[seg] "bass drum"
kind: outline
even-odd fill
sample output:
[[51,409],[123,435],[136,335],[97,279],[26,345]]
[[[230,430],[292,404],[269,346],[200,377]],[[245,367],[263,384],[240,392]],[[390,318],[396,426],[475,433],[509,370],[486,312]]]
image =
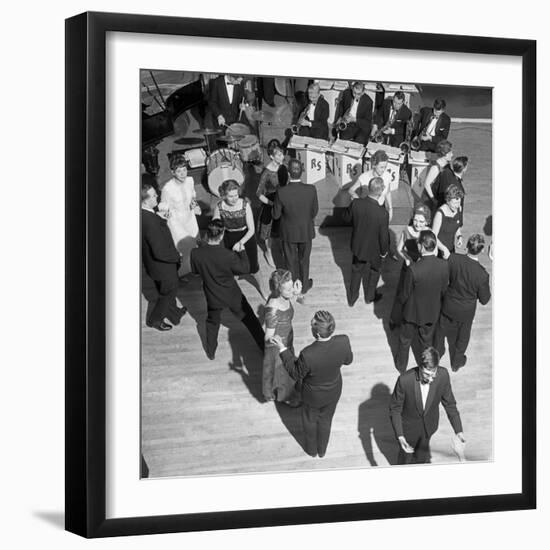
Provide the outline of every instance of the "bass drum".
[[225,181],[230,179],[235,180],[241,186],[244,182],[244,175],[243,164],[238,152],[230,149],[218,149],[211,154],[207,161],[207,180],[209,189],[212,194],[219,197],[219,187]]

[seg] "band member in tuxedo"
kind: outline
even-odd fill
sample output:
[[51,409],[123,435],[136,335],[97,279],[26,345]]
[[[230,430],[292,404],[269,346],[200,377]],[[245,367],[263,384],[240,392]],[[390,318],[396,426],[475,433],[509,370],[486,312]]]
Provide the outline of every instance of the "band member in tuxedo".
[[449,374],[447,370],[439,365],[439,354],[433,347],[428,347],[422,353],[420,364],[400,375],[396,383],[390,402],[390,416],[395,435],[398,440],[400,446],[398,458],[398,464],[429,463],[431,459],[429,443],[431,438],[438,428],[439,422],[439,407],[441,403],[444,407],[452,427],[459,440],[465,444],[465,439],[460,416],[452,390]]
[[181,262],[181,256],[175,246],[166,220],[154,212],[158,204],[158,196],[152,185],[148,183],[142,183],[141,191],[142,259],[143,268],[150,279],[154,284],[150,297],[155,303],[146,320],[147,326],[163,331],[171,330],[172,326],[163,320],[167,317],[175,326],[179,323],[182,317],[187,311],[186,307],[178,308],[176,302],[176,297],[178,286],[178,268]]
[[396,368],[403,373],[408,366],[409,352],[413,339],[417,336],[423,348],[433,346],[434,332],[440,315],[442,299],[448,287],[448,268],[447,261],[437,257],[437,238],[431,230],[425,230],[420,233],[418,240],[418,245],[421,256],[418,260],[406,268],[402,286],[399,290],[398,301],[402,306],[402,322],[400,326],[399,341],[399,346],[396,358]]
[[418,137],[420,141],[420,151],[426,151],[435,152],[437,143],[448,138],[451,122],[450,118],[445,111],[446,107],[446,103],[444,99],[440,98],[435,98],[432,108],[424,107],[420,110],[415,127],[411,137]]
[[315,236],[314,219],[318,212],[318,200],[315,186],[301,183],[302,169],[301,162],[293,158],[289,163],[288,169],[289,175],[289,183],[285,186],[277,189],[273,205],[272,216],[274,220],[280,220],[279,231],[287,269],[291,271],[294,280],[299,279],[302,284],[302,290],[304,294],[312,288],[313,282],[309,277],[309,269],[312,240]]
[[351,249],[353,256],[350,289],[348,295],[348,306],[353,306],[358,299],[360,287],[362,281],[365,302],[369,303],[377,301],[381,298],[381,294],[375,292],[380,276],[380,270],[383,258],[387,255],[389,248],[389,218],[387,210],[379,204],[379,198],[384,188],[384,183],[381,177],[373,177],[366,188],[362,185],[359,189],[364,196],[353,201],[344,214],[344,220],[352,223]]
[[448,261],[449,271],[449,286],[443,300],[440,318],[437,327],[435,340],[439,355],[443,356],[445,349],[445,337],[448,342],[451,366],[452,370],[456,371],[466,364],[467,358],[465,354],[470,338],[472,325],[476,310],[477,300],[484,306],[488,303],[491,297],[489,281],[489,275],[479,261],[479,254],[483,251],[485,243],[484,237],[480,234],[474,234],[467,240],[467,254],[451,254]]
[[[372,127],[373,104],[372,100],[365,92],[364,82],[354,82],[352,87],[344,91],[338,105],[335,118],[334,128],[339,134],[340,139],[347,140],[351,140],[366,145],[369,139]],[[339,130],[337,126],[340,124],[346,125],[345,129]]]
[[311,322],[311,330],[315,341],[301,351],[297,359],[291,350],[286,348],[279,336],[274,336],[272,340],[278,346],[285,369],[296,382],[301,382],[302,392],[302,418],[305,440],[305,452],[312,457],[324,457],[329,442],[332,419],[342,392],[342,378],[340,370],[343,365],[350,365],[354,358],[348,335],[333,335],[335,328],[335,318],[327,311],[317,311]]
[[223,241],[225,229],[223,220],[215,219],[210,221],[207,228],[207,243],[191,251],[191,265],[193,272],[199,274],[202,278],[204,291],[207,303],[206,336],[206,352],[209,359],[214,360],[218,342],[218,335],[222,310],[228,308],[246,327],[263,353],[264,347],[264,332],[259,321],[246,298],[242,293],[235,279],[235,275],[241,275],[249,273],[250,269],[246,251],[242,248],[239,253],[230,250],[224,246]]
[[399,91],[394,94],[393,98],[389,98],[385,99],[375,118],[371,134],[373,137],[380,129],[384,137],[384,143],[397,148],[404,140],[407,126],[410,122],[412,114],[410,110],[405,104],[405,96],[403,92]]
[[[221,75],[209,83],[209,104],[215,124],[219,127],[228,126],[240,120],[245,101],[244,96],[243,77],[236,75]],[[241,122],[246,123],[244,115]]]
[[298,135],[313,138],[328,140],[329,133],[328,128],[329,106],[327,102],[320,93],[320,89],[319,84],[313,83],[308,86],[308,97],[309,101],[306,107],[300,114],[297,121],[298,131]]

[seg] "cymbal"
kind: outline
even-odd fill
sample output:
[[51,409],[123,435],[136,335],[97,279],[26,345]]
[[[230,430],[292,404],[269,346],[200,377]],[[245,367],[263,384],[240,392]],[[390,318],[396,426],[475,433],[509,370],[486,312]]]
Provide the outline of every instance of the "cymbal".
[[200,128],[195,130],[192,132],[204,135],[216,135],[221,133],[221,130],[217,129],[210,128],[206,128],[202,129]]
[[217,141],[220,141],[229,143],[233,143],[240,140],[244,138],[244,136],[242,135],[228,135],[226,136],[221,136],[217,138]]

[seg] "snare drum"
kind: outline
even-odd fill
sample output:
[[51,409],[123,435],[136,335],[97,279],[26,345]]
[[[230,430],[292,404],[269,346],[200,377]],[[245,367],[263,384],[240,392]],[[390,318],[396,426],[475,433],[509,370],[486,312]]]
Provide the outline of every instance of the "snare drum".
[[243,165],[238,152],[230,149],[218,149],[211,154],[207,161],[207,176],[209,190],[214,196],[219,196],[218,188],[224,181],[232,179],[236,181],[241,186],[244,181],[244,174]]
[[262,152],[259,143],[258,139],[255,135],[251,134],[245,136],[237,142],[237,147],[240,152],[241,158],[244,162],[257,162],[261,161],[262,157]]

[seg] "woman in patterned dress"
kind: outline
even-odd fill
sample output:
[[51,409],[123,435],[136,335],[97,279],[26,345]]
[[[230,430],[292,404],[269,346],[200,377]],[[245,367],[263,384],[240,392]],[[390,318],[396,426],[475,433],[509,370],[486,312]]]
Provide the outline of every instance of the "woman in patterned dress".
[[222,198],[214,209],[213,219],[221,219],[225,225],[224,244],[227,248],[236,252],[245,251],[249,260],[250,272],[254,280],[254,285],[265,300],[265,296],[258,275],[259,269],[257,247],[252,210],[248,199],[240,196],[240,185],[234,180],[225,180],[219,188],[219,193]]

